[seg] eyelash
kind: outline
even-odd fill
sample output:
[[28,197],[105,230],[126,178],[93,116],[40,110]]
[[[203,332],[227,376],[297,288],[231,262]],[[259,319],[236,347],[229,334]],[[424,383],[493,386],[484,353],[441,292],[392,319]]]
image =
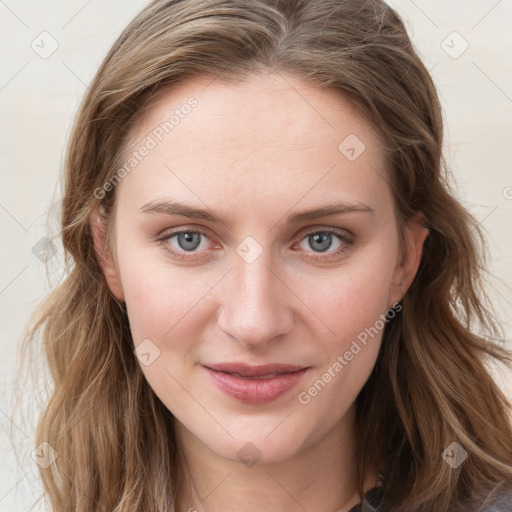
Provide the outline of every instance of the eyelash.
[[[342,245],[333,252],[319,253],[312,252],[309,256],[300,255],[301,259],[312,259],[316,261],[328,261],[340,255],[351,247],[354,243],[353,238],[341,232],[331,229],[317,229],[304,233],[301,237],[294,240],[293,243],[298,243],[312,235],[317,234],[325,234],[332,235],[340,240]],[[210,239],[206,232],[197,228],[192,229],[182,229],[175,231],[164,233],[164,235],[157,238],[156,240],[163,248],[166,252],[179,259],[192,261],[202,256],[195,256],[195,253],[185,251],[181,252],[174,249],[168,242],[172,238],[183,233],[196,234],[200,234],[206,238]],[[326,253],[329,256],[321,256]]]

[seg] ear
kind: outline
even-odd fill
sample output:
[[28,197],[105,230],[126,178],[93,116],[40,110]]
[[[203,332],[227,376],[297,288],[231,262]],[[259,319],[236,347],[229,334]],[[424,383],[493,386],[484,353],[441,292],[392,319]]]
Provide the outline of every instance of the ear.
[[390,307],[402,299],[411,285],[417,273],[422,256],[423,244],[429,233],[429,229],[425,226],[426,222],[424,215],[419,212],[414,218],[407,222],[404,231],[404,246],[400,252],[400,258],[394,271],[392,285],[390,293]]
[[117,267],[114,256],[108,248],[106,241],[106,221],[105,216],[100,212],[101,206],[94,210],[91,220],[91,228],[96,255],[99,263],[103,271],[109,289],[117,300],[124,302],[124,295]]

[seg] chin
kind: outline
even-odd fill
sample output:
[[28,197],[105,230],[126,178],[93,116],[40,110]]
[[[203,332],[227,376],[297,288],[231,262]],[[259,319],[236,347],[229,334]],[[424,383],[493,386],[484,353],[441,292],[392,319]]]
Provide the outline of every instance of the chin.
[[[255,465],[277,463],[285,461],[291,458],[299,452],[304,444],[303,435],[290,431],[290,426],[284,430],[278,421],[260,423],[259,427],[245,428],[230,428],[233,438],[226,434],[220,439],[207,438],[203,441],[209,449],[224,459],[251,467]],[[282,428],[281,432],[277,431]]]

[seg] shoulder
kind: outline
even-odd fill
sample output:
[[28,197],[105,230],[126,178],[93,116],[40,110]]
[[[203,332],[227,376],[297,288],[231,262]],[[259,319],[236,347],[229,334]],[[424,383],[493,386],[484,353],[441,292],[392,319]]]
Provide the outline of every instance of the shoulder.
[[[474,505],[468,505],[471,507],[466,511],[471,512],[512,512],[512,489],[509,490],[498,494],[491,495],[482,503],[474,508]],[[350,512],[385,512],[381,505],[383,497],[383,487],[374,487],[366,493],[364,502],[357,505],[350,510]]]
[[504,493],[499,496],[494,498],[481,506],[476,512],[512,512],[512,490],[507,491],[509,492]]

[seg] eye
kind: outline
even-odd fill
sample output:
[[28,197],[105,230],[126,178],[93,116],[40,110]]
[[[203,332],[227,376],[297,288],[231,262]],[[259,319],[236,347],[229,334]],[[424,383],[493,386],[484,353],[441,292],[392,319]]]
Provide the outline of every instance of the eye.
[[180,249],[187,251],[193,251],[199,247],[201,243],[202,239],[202,234],[198,232],[188,232],[184,231],[176,234],[169,238],[169,242],[176,237],[176,242]]
[[303,237],[298,245],[300,249],[313,253],[313,259],[326,259],[332,257],[336,257],[351,247],[354,241],[348,234],[332,230],[321,230],[308,233]]
[[[298,239],[298,248],[308,253],[308,258],[319,260],[324,260],[337,257],[352,246],[354,242],[353,237],[347,233],[333,230],[319,230],[306,233],[306,235]],[[212,243],[208,235],[203,231],[196,229],[183,229],[176,231],[166,232],[156,240],[162,245],[165,251],[175,258],[181,260],[192,259],[201,257],[201,254],[209,250]],[[218,244],[214,244],[215,248],[222,248]]]
[[316,252],[324,252],[333,247],[333,242],[335,242],[338,244],[336,248],[340,246],[342,242],[338,239],[335,239],[332,232],[315,232],[317,233],[310,234],[304,239],[310,247]]
[[205,232],[195,229],[182,229],[182,230],[171,232],[167,232],[157,239],[157,242],[163,246],[164,250],[177,259],[183,260],[199,257],[201,252],[205,252],[210,248],[211,242],[208,236]]

